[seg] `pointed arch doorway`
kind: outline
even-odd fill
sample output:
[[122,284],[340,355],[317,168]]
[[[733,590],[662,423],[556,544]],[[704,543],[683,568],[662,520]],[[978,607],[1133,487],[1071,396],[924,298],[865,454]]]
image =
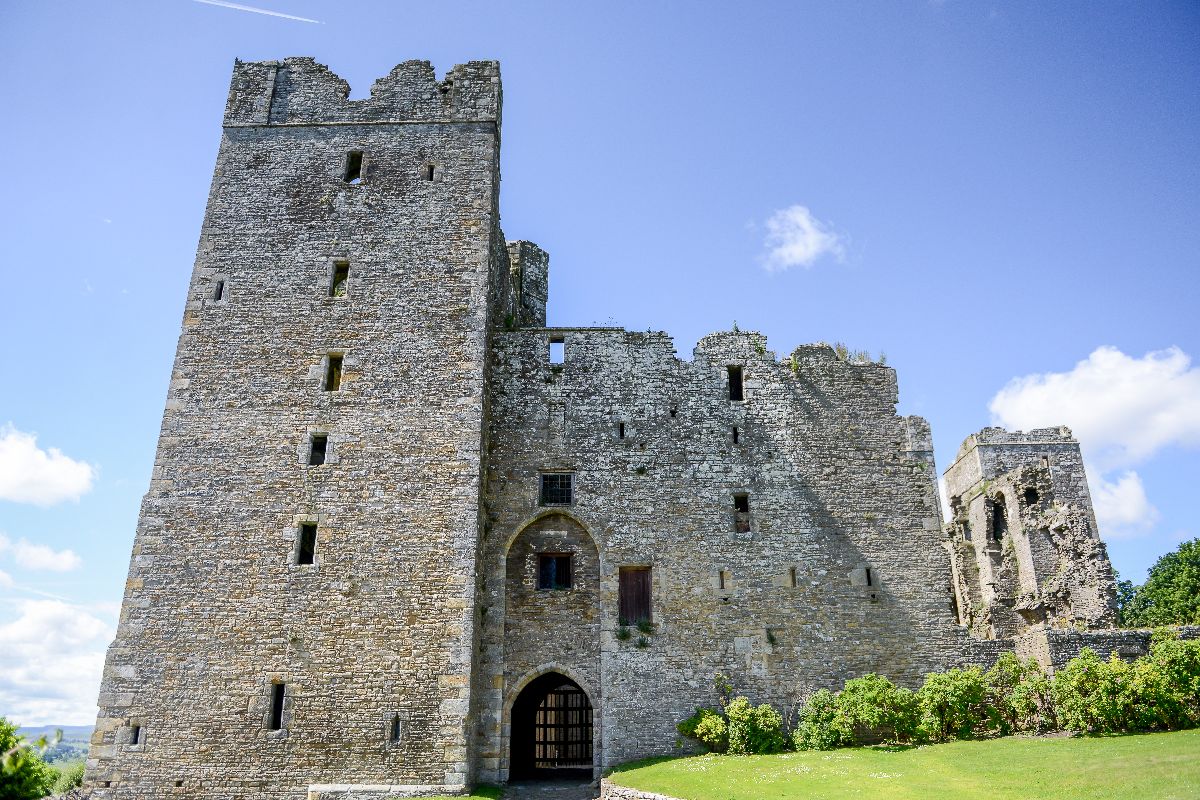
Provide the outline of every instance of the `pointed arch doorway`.
[[516,698],[511,711],[510,780],[526,780],[576,778],[591,778],[593,774],[593,708],[588,694],[574,681],[558,672],[549,672],[531,681]]

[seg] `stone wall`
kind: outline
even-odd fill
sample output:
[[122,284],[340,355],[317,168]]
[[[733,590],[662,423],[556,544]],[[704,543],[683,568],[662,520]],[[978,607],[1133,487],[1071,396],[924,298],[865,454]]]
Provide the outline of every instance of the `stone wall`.
[[[481,696],[481,781],[507,777],[508,707],[527,680],[549,666],[596,690],[603,753],[597,768],[671,751],[676,724],[697,706],[715,702],[713,675],[727,673],[738,690],[786,710],[806,693],[873,670],[915,686],[927,671],[991,658],[1012,644],[974,642],[956,622],[925,421],[897,416],[895,372],[878,364],[849,364],[824,345],[803,347],[780,361],[757,333],[727,332],[704,337],[689,362],[678,360],[667,335],[610,329],[532,329],[498,333],[494,353],[486,499],[489,515],[481,565],[481,676],[492,676]],[[599,550],[599,589],[586,622],[560,623],[561,596],[528,591],[534,567],[524,531],[539,530],[547,510],[576,521]],[[617,610],[620,567],[652,567],[653,632],[623,635]],[[550,509],[539,505],[539,474],[572,472],[576,489],[571,507]],[[731,401],[727,373],[731,364],[744,370],[745,400]],[[749,530],[738,533],[734,493],[749,494]],[[541,620],[541,633],[517,635],[511,615]],[[550,364],[549,345],[556,339],[565,343],[565,362]],[[598,634],[600,658],[595,663],[590,637]]]
[[601,783],[601,800],[677,800],[670,796],[638,790],[621,786],[605,778]]
[[[378,83],[370,100],[347,101],[344,82],[307,58],[236,66],[221,144],[187,300],[150,490],[143,503],[117,637],[108,654],[87,778],[97,797],[302,798],[313,783],[460,786],[470,779],[468,715],[475,636],[475,576],[487,355],[496,301],[489,298],[511,270],[497,212],[500,90],[495,62],[465,64],[438,85],[428,64],[408,61]],[[302,524],[317,524],[315,564],[297,564],[297,538]],[[286,683],[282,730],[267,730],[274,682]],[[340,390],[325,390],[329,354],[343,356]],[[307,464],[313,434],[329,436],[325,465]],[[345,181],[349,152],[363,153],[361,181]],[[345,293],[330,291],[338,261],[350,264]]]

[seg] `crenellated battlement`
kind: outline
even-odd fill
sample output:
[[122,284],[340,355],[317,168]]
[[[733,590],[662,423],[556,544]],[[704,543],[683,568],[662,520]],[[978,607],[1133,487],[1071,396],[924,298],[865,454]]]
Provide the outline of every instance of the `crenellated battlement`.
[[429,61],[413,60],[402,62],[373,84],[369,98],[352,101],[348,82],[310,57],[293,57],[278,61],[249,62],[235,61],[224,120],[224,126],[302,125],[401,122],[493,122],[500,125],[502,98],[499,63],[495,61],[473,61],[453,67],[439,83]]

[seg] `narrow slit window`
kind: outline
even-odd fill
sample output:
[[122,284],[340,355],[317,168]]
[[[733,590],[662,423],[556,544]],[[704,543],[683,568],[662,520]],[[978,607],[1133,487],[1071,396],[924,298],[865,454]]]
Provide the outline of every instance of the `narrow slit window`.
[[315,553],[317,533],[317,523],[301,523],[297,548],[296,563],[302,565],[311,565],[315,563]]
[[347,295],[350,266],[349,261],[336,261],[334,265],[329,294],[332,297],[343,297]]
[[787,577],[788,586],[795,589],[798,585],[797,571],[796,567],[790,567],[788,571],[788,579]]
[[1004,497],[999,497],[992,502],[992,530],[994,541],[999,541],[1007,534],[1008,523]]
[[129,740],[131,745],[139,745],[141,742],[141,726],[136,724],[130,725],[130,731]]
[[743,380],[743,370],[741,366],[733,365],[727,366],[728,377],[729,399],[732,401],[744,401]]
[[552,364],[563,364],[565,361],[565,341],[561,338],[551,339],[549,345],[549,362]]
[[423,170],[423,176],[426,181],[435,181],[435,165],[431,163],[430,164],[426,164]]
[[874,581],[871,568],[869,567],[864,568],[864,573],[867,586],[874,586]]
[[728,588],[729,580],[729,573],[723,569],[718,572],[718,587],[720,590],[724,590]]
[[626,434],[625,426],[625,422],[619,422],[617,428],[617,435],[619,439],[624,439]]
[[270,706],[268,718],[268,729],[273,731],[282,729],[283,725],[283,716],[285,693],[285,684],[280,682],[271,684]]
[[221,301],[224,299],[225,289],[225,280],[221,279],[216,281],[213,293],[213,301]]
[[347,154],[344,178],[345,183],[356,184],[360,183],[362,177],[363,151],[352,151]]
[[619,571],[619,621],[626,625],[635,625],[641,622],[650,622],[652,618],[651,599],[652,574],[650,567],[621,567]]
[[559,505],[571,505],[573,501],[573,473],[547,473],[541,475],[540,494],[540,505],[546,506]]
[[331,353],[327,358],[327,365],[324,385],[325,391],[339,391],[342,379],[343,359],[343,355]]
[[740,432],[738,427],[734,426],[732,429],[732,440],[734,444],[738,444],[740,441]]
[[750,518],[749,495],[745,493],[738,493],[733,495],[734,513],[734,524],[735,532],[740,533],[746,533],[750,532]]
[[389,741],[392,743],[396,743],[400,741],[402,728],[401,720],[400,716],[397,714],[392,716],[389,728]]
[[328,441],[328,434],[312,434],[310,441],[310,446],[308,462],[309,465],[323,465],[326,461]]
[[538,565],[538,590],[563,590],[572,588],[572,558],[570,554],[545,553],[539,554]]

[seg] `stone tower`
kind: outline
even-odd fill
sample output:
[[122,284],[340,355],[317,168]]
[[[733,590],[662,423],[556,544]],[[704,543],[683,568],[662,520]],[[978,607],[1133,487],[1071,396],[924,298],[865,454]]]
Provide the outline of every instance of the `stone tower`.
[[439,83],[429,62],[407,61],[375,83],[368,100],[348,100],[348,84],[309,58],[235,64],[221,142],[183,319],[150,489],[143,501],[117,636],[108,653],[86,783],[106,797],[292,797],[323,781],[460,787],[467,779],[470,702],[486,362],[493,319],[538,313],[536,295],[521,306],[520,287],[509,287],[510,259],[498,222],[501,85],[496,61],[457,66]]
[[1109,628],[1115,624],[1115,585],[1112,569],[1096,523],[1079,445],[1068,429],[1061,427],[1013,433],[999,428],[986,428],[966,440],[944,478],[952,517],[948,528],[953,559],[957,606],[961,621],[978,636],[989,639],[1014,637],[1036,628]]

